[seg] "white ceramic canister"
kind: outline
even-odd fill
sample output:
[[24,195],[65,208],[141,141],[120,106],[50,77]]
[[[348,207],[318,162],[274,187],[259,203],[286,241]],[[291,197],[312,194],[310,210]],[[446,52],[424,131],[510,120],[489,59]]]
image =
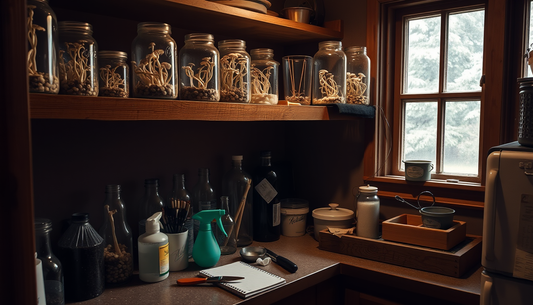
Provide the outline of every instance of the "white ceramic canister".
[[357,225],[356,232],[357,236],[376,239],[379,238],[379,221],[380,201],[377,195],[378,188],[373,186],[368,185],[359,187],[359,193],[357,197]]
[[287,199],[281,199],[281,215],[282,235],[292,237],[305,235],[306,231],[306,223],[307,215],[309,211],[309,204],[307,200],[295,198],[291,198]]
[[343,208],[339,208],[337,203],[330,203],[328,207],[322,208],[318,208],[312,211],[312,215],[314,219],[314,234],[315,240],[319,241],[319,232],[330,227],[337,228],[341,228],[345,229],[353,227],[354,221],[354,212],[351,210]]

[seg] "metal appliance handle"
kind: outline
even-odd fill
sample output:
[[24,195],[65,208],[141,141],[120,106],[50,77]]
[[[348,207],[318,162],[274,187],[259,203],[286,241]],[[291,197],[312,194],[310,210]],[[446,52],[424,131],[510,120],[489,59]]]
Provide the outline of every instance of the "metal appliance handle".
[[495,208],[496,186],[496,180],[498,176],[498,169],[491,169],[487,177],[485,200],[484,225],[484,232],[483,243],[485,251],[485,259],[488,261],[492,261],[495,259],[494,248],[495,214],[496,206]]
[[490,298],[492,287],[492,279],[489,280],[486,280],[483,285],[482,290],[480,296],[480,305],[491,305]]

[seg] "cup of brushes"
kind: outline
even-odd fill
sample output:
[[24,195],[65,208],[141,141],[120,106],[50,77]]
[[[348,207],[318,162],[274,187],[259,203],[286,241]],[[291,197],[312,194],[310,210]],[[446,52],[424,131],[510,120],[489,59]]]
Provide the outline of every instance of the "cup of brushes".
[[170,201],[170,207],[166,206],[162,208],[162,216],[161,220],[164,232],[168,236],[169,250],[169,271],[179,271],[188,267],[188,245],[187,240],[189,232],[185,226],[185,222],[187,221],[190,210],[190,205],[188,201],[184,201],[172,198]]

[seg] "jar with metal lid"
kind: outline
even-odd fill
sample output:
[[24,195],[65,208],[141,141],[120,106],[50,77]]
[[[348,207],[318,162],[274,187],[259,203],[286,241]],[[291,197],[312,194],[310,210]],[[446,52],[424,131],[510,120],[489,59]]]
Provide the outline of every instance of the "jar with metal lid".
[[220,94],[221,94],[220,101],[223,102],[250,103],[251,97],[251,77],[250,72],[251,60],[250,56],[246,51],[246,42],[238,39],[232,39],[220,41],[218,45],[221,59],[220,64],[221,87]]
[[96,41],[92,36],[92,25],[88,23],[72,21],[59,22],[59,58],[60,94],[97,96],[99,92],[97,58],[98,46]]
[[313,99],[312,104],[317,105],[341,103],[346,103],[346,73],[347,69],[346,60],[346,56],[342,48],[342,42],[338,41],[325,41],[319,43],[319,51],[314,55],[313,66]]
[[59,91],[59,72],[57,59],[58,55],[58,28],[56,15],[49,5],[47,0],[27,0],[28,24],[27,29],[28,49],[27,62],[29,78],[29,92],[57,94]]
[[339,204],[335,203],[330,203],[329,207],[319,208],[313,210],[312,214],[314,221],[314,236],[315,240],[319,241],[320,237],[319,232],[325,229],[329,228],[333,228],[348,229],[353,227],[354,221],[354,213],[351,209],[339,208]]
[[176,42],[171,36],[171,26],[165,23],[147,22],[138,23],[137,31],[138,35],[132,42],[132,84],[133,96],[145,98],[170,99],[177,99],[177,70],[178,54]]
[[347,60],[346,92],[346,103],[351,104],[360,104],[369,105],[370,101],[369,99],[370,85],[370,60],[366,53],[366,47],[357,46],[353,46],[345,49]]
[[99,95],[102,96],[127,98],[129,95],[129,67],[127,63],[127,53],[120,51],[98,51],[98,61],[100,69],[99,74]]
[[357,205],[356,214],[357,221],[356,232],[357,236],[376,239],[379,238],[379,221],[380,201],[377,195],[378,188],[373,186],[368,185],[366,186],[360,186],[357,198]]
[[267,104],[274,105],[278,103],[278,93],[279,63],[274,60],[273,50],[265,48],[251,49],[251,75],[252,81],[251,92],[252,90],[251,99],[251,103],[258,104]]
[[181,67],[179,70],[179,97],[183,100],[219,102],[220,98],[220,76],[219,65],[220,57],[219,52],[214,44],[214,38],[212,34],[196,33],[185,35],[185,45],[179,50],[179,60]]

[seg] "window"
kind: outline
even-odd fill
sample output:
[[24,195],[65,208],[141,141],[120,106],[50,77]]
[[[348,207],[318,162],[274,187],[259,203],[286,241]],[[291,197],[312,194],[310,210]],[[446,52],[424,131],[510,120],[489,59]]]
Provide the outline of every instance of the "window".
[[[524,76],[523,51],[528,42],[531,0],[508,1],[504,0],[367,0],[367,50],[372,62],[371,102],[376,105],[376,119],[370,128],[374,135],[365,152],[364,181],[379,187],[380,197],[415,196],[422,190],[433,190],[439,203],[477,207],[483,207],[486,157],[490,147],[516,140],[518,108],[517,79]],[[421,185],[405,182],[402,159],[431,159],[435,166],[431,180]]]

